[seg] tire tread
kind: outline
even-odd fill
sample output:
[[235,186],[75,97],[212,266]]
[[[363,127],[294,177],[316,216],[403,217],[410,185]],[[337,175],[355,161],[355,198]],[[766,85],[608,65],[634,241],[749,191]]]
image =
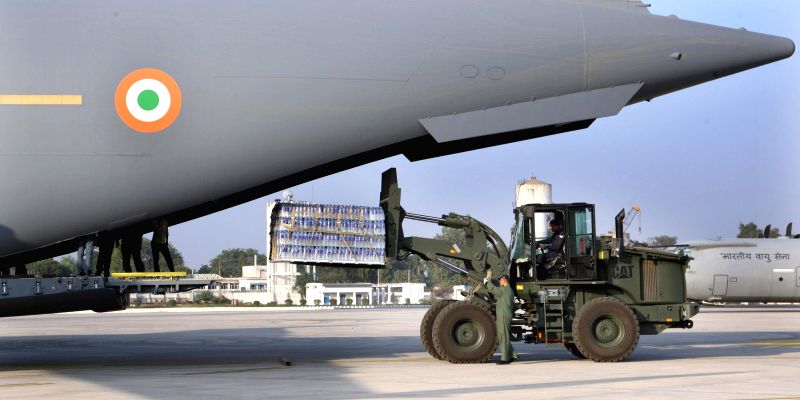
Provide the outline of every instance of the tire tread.
[[[601,297],[592,300],[584,305],[578,312],[573,322],[573,336],[577,350],[588,358],[597,362],[616,362],[623,361],[631,355],[637,346],[640,336],[640,329],[639,322],[632,310],[625,303],[618,299],[613,297]],[[595,354],[582,343],[581,336],[582,335],[581,324],[583,318],[595,308],[609,303],[622,306],[629,317],[633,320],[635,337],[632,345],[623,352],[613,357],[606,357]]]
[[438,316],[445,307],[455,302],[455,300],[442,300],[431,305],[431,306],[423,317],[420,326],[420,338],[424,347],[428,353],[436,359],[443,360],[443,358],[436,350],[433,341],[432,335],[433,325],[437,316]]

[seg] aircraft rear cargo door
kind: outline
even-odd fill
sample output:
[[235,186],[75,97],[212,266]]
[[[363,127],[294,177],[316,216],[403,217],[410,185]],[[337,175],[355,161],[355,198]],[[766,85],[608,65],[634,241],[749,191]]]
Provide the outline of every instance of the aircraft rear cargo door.
[[714,280],[712,292],[712,296],[724,296],[727,294],[728,284],[728,275],[714,275]]

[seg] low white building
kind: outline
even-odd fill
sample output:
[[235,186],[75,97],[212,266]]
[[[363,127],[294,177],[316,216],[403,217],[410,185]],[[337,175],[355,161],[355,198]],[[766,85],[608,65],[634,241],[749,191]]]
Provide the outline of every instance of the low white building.
[[306,297],[308,304],[332,305],[334,300],[336,305],[369,305],[392,304],[419,304],[426,300],[425,283],[398,283],[377,285],[369,283],[335,284],[308,283],[306,287]]
[[264,305],[273,302],[284,305],[287,299],[292,300],[292,304],[300,304],[302,296],[294,290],[294,277],[297,271],[280,271],[276,274],[267,266],[254,264],[254,265],[242,267],[242,276],[233,278],[223,278],[216,274],[196,275],[197,279],[209,279],[215,282],[208,287],[182,293],[155,294],[141,293],[131,294],[131,303],[145,304],[167,302],[174,299],[177,303],[185,303],[191,301],[195,301],[195,297],[201,292],[210,291],[213,295],[218,297],[223,296],[234,304],[252,304],[256,302]]
[[306,297],[308,304],[331,305],[369,305],[374,304],[373,285],[368,283],[338,284],[308,283],[306,286]]
[[423,299],[425,299],[425,283],[394,283],[392,284],[388,284],[382,285],[386,288],[386,292],[388,295],[388,303],[395,304],[420,304]]
[[261,304],[267,304],[274,301],[274,294],[269,290],[268,281],[264,279],[242,278],[223,278],[215,274],[200,277],[199,279],[209,279],[214,280],[213,284],[207,287],[182,293],[153,294],[147,293],[137,293],[131,294],[131,303],[147,304],[167,302],[174,299],[177,303],[185,303],[191,301],[196,301],[196,296],[203,292],[210,291],[214,296],[227,298],[234,304],[251,304],[257,302]]
[[288,299],[291,299],[295,304],[299,304],[302,297],[295,289],[296,276],[299,274],[295,265],[287,263],[274,263],[268,262],[267,265],[257,265],[257,260],[254,260],[254,265],[242,267],[242,276],[239,280],[239,287],[248,290],[262,290],[266,291],[264,301],[259,301],[263,303],[275,302],[282,304]]

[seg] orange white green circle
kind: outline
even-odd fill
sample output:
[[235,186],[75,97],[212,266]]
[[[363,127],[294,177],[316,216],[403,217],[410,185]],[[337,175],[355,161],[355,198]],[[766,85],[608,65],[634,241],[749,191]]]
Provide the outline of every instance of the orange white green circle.
[[182,102],[180,88],[172,77],[164,71],[152,68],[142,68],[134,71],[125,76],[118,85],[115,95],[115,104],[117,112],[120,118],[127,126],[136,131],[144,133],[154,133],[162,131],[171,125],[177,118],[180,112]]

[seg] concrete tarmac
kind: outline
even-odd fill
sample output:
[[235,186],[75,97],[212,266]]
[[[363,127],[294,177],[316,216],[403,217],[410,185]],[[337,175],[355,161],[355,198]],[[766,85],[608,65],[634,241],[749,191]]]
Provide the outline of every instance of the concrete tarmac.
[[[0,394],[4,398],[68,399],[267,398],[342,399],[388,398],[546,398],[758,399],[800,397],[800,308],[705,308],[696,318],[693,330],[671,330],[656,336],[643,336],[630,361],[606,364],[576,359],[561,346],[514,344],[522,359],[511,365],[454,365],[433,359],[425,352],[417,335],[424,309],[310,310],[295,311],[263,308],[220,310],[133,310],[103,314],[83,313],[10,318],[0,321]],[[291,366],[283,366],[281,358],[291,361]]]

